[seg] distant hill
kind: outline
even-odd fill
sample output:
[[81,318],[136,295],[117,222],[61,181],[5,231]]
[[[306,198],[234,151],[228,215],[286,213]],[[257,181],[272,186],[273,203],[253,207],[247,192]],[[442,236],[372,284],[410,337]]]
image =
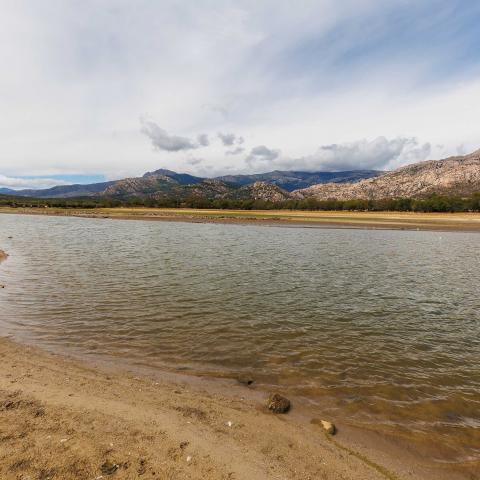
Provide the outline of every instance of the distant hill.
[[373,178],[364,180],[354,183],[334,183],[320,184],[294,191],[292,195],[297,198],[304,198],[313,197],[320,200],[335,199],[339,200],[362,199],[407,198],[421,198],[434,194],[441,195],[467,197],[480,191],[480,150],[464,156],[458,156],[436,161],[432,160],[409,165]]
[[194,197],[209,199],[231,199],[242,200],[246,199],[265,200],[275,202],[290,199],[290,194],[277,186],[263,182],[256,182],[250,185],[240,186],[214,179],[205,179],[188,184],[182,184],[171,176],[150,175],[145,177],[131,178],[118,181],[108,187],[101,195],[107,197],[120,198],[139,197],[155,199],[163,199],[170,198],[180,200]]
[[78,185],[59,186],[42,190],[31,190],[13,191],[6,189],[9,195],[43,198],[105,197],[115,199],[165,199],[179,201],[193,198],[200,199],[231,199],[235,200],[254,199],[275,202],[291,199],[315,198],[321,200],[335,199],[339,200],[399,198],[420,198],[434,194],[450,196],[469,196],[480,191],[480,150],[469,155],[453,157],[443,160],[423,162],[406,166],[391,172],[384,173],[372,170],[365,170],[338,172],[325,172],[277,171],[251,175],[232,175],[209,179],[163,169],[148,172],[141,177],[128,178],[120,180],[86,185]]
[[292,191],[298,189],[302,189],[316,184],[327,183],[338,183],[353,182],[368,178],[375,177],[384,173],[383,171],[369,170],[362,170],[331,172],[315,172],[293,171],[277,171],[258,174],[244,175],[230,175],[217,177],[218,180],[239,185],[245,185],[252,184],[259,181],[276,185],[287,191]]
[[205,178],[193,176],[189,174],[182,173],[178,173],[170,170],[164,169],[160,169],[152,172],[148,172],[143,175],[143,178],[156,177],[167,177],[172,179],[183,185],[201,183]]
[[[194,194],[198,196],[226,194],[225,189],[234,191],[238,188],[260,182],[272,184],[287,192],[322,182],[339,182],[354,181],[379,175],[381,172],[370,170],[365,170],[342,172],[299,172],[275,171],[261,174],[224,176],[210,179],[164,169],[154,171],[145,173],[142,177],[127,178],[122,180],[82,185],[80,184],[58,186],[46,189],[9,190],[3,193],[13,195],[40,198],[63,198],[86,197],[101,195],[110,196],[138,196],[143,197],[150,196],[154,198],[177,195],[181,197]],[[223,192],[217,192],[218,188]],[[191,187],[184,189],[180,187]]]
[[0,194],[15,194],[16,192],[15,190],[7,188],[0,188]]
[[103,183],[65,185],[57,186],[45,189],[28,189],[8,192],[8,194],[13,195],[30,197],[41,198],[72,198],[77,197],[92,196],[105,190],[110,185],[116,182],[101,182]]

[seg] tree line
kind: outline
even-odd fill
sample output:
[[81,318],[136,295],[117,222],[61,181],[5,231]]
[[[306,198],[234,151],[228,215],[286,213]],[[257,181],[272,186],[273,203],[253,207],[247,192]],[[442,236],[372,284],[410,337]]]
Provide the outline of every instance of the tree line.
[[388,211],[421,212],[480,212],[480,192],[467,198],[450,196],[433,195],[423,198],[408,198],[369,200],[319,200],[312,198],[275,202],[251,199],[212,199],[200,197],[178,198],[164,198],[156,199],[140,197],[117,198],[99,197],[64,198],[43,199],[5,195],[0,195],[0,206],[6,206],[16,208],[80,208],[85,209],[131,207],[162,208],[232,209],[249,210],[276,210],[281,209],[292,210],[331,211]]

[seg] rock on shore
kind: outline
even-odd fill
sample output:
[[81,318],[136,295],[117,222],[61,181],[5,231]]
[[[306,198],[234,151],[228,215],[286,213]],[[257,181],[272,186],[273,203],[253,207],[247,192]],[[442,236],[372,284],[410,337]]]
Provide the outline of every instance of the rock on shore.
[[282,413],[280,414],[287,413],[290,409],[291,405],[290,401],[286,398],[282,396],[277,393],[270,395],[267,401],[267,408],[274,413]]

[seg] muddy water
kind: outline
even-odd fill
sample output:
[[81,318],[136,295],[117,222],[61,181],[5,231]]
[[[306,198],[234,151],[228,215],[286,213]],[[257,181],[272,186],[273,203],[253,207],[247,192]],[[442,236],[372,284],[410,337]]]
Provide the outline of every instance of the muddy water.
[[47,348],[119,359],[137,365],[175,369],[216,376],[237,376],[240,371],[252,375],[261,386],[277,385],[290,394],[298,396],[331,417],[340,417],[352,425],[380,430],[417,443],[434,462],[460,464],[480,461],[480,234],[397,231],[374,231],[101,220],[72,218],[1,215],[0,220],[0,246],[11,255],[0,268],[0,282],[8,285],[0,293],[0,331]]

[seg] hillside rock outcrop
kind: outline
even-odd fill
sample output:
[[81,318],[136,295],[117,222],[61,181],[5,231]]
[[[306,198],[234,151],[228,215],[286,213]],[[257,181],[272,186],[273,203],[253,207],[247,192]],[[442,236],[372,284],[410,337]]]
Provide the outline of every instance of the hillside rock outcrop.
[[334,183],[321,184],[294,191],[292,195],[299,199],[313,197],[319,200],[327,200],[332,199],[341,200],[364,199],[405,198],[419,198],[428,196],[433,194],[457,196],[469,196],[480,191],[480,150],[469,155],[452,157],[439,161],[432,160],[409,165],[377,177],[354,183],[346,183],[342,184]]

